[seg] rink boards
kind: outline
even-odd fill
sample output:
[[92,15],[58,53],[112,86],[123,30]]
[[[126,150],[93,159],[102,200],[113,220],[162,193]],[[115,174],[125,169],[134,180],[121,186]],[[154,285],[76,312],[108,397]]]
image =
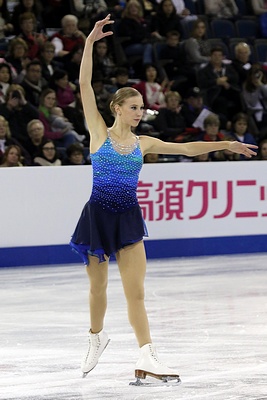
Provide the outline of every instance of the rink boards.
[[[267,186],[266,165],[265,161],[246,161],[240,162],[178,163],[152,164],[143,166],[138,185],[138,198],[150,236],[145,240],[148,258],[155,258],[261,252],[267,252]],[[79,259],[70,249],[68,243],[84,204],[90,196],[92,177],[91,166],[71,167],[47,167],[8,168],[0,169],[1,195],[0,217],[1,225],[0,252],[0,267],[10,266],[77,263]]]

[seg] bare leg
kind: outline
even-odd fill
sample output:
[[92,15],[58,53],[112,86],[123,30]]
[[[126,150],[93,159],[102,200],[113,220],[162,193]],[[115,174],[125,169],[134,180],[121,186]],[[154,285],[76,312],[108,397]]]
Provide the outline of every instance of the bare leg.
[[148,343],[151,343],[150,330],[146,311],[144,303],[144,282],[146,270],[146,256],[143,241],[127,246],[116,254],[117,261],[120,272],[125,295],[128,307],[128,318],[133,328],[140,347]]
[[96,333],[100,332],[103,328],[105,314],[107,306],[107,295],[106,293],[108,281],[108,261],[100,264],[98,258],[93,256],[89,256],[89,260],[90,264],[87,268],[87,273],[89,277],[90,283],[90,289],[89,300],[90,310],[91,332]]

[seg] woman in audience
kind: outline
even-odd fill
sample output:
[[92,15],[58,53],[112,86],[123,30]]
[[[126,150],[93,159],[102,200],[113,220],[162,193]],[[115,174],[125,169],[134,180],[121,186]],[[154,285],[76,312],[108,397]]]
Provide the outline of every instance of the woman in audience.
[[26,42],[22,38],[18,37],[16,37],[9,42],[9,45],[7,54],[5,58],[6,62],[10,63],[14,68],[15,69],[16,77],[13,79],[18,83],[22,81],[24,74],[20,75],[30,61],[31,60],[27,57],[28,51],[28,46]]
[[55,145],[53,141],[51,140],[46,140],[43,144],[41,149],[40,151],[34,159],[34,165],[39,166],[61,166],[62,164],[61,160],[59,159]]
[[173,2],[170,0],[162,0],[159,5],[156,15],[152,16],[151,23],[151,31],[152,36],[159,40],[163,40],[166,38],[166,34],[170,31],[174,30],[179,32],[182,37],[182,29],[180,21],[180,18],[176,12]]
[[211,48],[209,43],[206,39],[206,25],[204,21],[200,19],[194,21],[192,29],[191,37],[184,42],[186,55],[186,59],[187,63],[189,63],[191,67],[195,67],[197,69],[202,66],[208,63],[210,59],[210,52]]
[[20,28],[19,19],[20,15],[26,12],[28,12],[33,13],[36,19],[36,31],[39,32],[45,32],[45,27],[43,22],[42,13],[42,6],[39,0],[19,0],[18,4],[15,6],[12,15],[12,23],[14,27],[14,34],[17,35],[20,33]]
[[2,163],[0,166],[1,167],[20,167],[24,165],[21,162],[21,151],[19,146],[15,145],[11,145],[7,147],[3,156]]

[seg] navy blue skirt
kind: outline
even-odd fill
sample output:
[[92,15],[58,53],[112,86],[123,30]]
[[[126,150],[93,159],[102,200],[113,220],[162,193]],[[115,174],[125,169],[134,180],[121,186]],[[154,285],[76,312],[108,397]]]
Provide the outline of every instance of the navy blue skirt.
[[146,226],[142,216],[140,207],[136,206],[122,213],[113,213],[103,209],[95,203],[88,201],[85,205],[70,242],[72,249],[80,255],[85,265],[89,265],[88,255],[98,256],[100,263],[105,261],[104,254],[108,257],[115,254],[119,250],[124,247],[142,240],[144,236],[148,236]]

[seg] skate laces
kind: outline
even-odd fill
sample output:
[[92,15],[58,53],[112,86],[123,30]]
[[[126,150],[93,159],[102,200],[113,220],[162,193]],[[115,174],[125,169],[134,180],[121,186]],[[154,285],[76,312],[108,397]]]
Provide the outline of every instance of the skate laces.
[[89,337],[89,345],[87,353],[85,359],[85,363],[89,357],[92,348],[92,353],[94,350],[93,359],[96,357],[101,344],[101,342],[99,334],[91,334]]
[[164,365],[158,358],[157,354],[154,348],[150,345],[149,344],[150,353],[152,357],[158,364],[163,365]]

